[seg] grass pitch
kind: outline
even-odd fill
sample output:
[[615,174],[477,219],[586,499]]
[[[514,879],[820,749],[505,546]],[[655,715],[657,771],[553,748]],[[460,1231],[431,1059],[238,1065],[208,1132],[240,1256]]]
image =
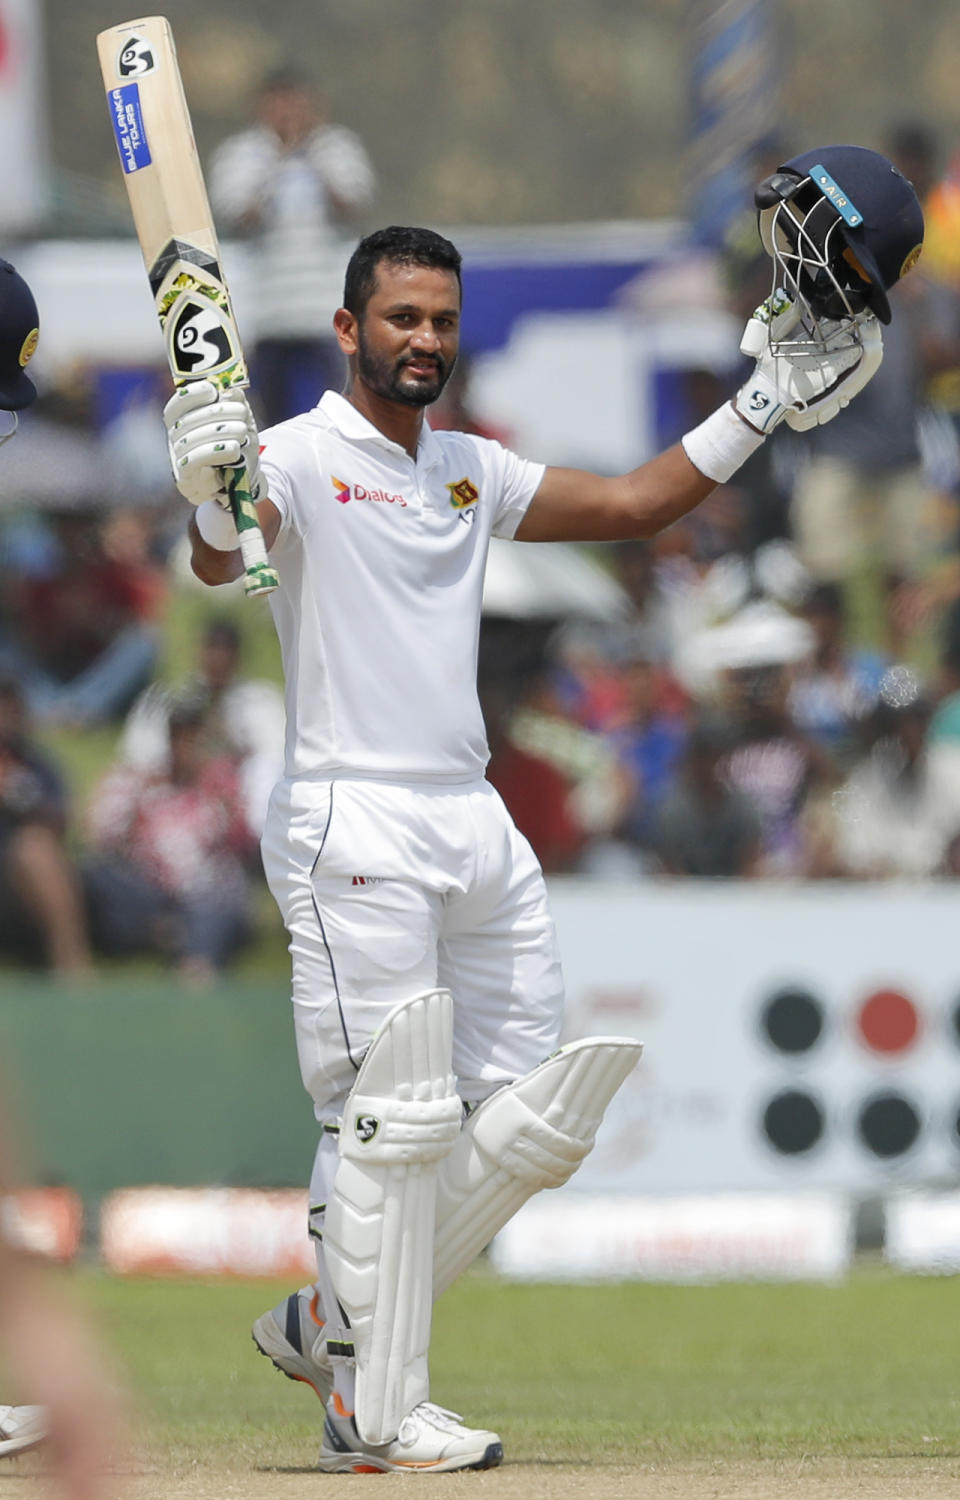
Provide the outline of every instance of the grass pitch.
[[[502,1434],[509,1464],[666,1466],[704,1460],[768,1460],[798,1464],[819,1458],[948,1460],[960,1454],[960,1386],[955,1279],[900,1278],[880,1268],[864,1268],[840,1286],[744,1285],[687,1288],[636,1283],[569,1287],[509,1284],[478,1271],[453,1288],[437,1306],[432,1363],[434,1398]],[[78,1286],[127,1376],[143,1423],[144,1459],[157,1466],[296,1471],[311,1469],[319,1442],[321,1407],[309,1389],[280,1377],[248,1338],[253,1317],[293,1288],[267,1283],[120,1280],[84,1273]]]

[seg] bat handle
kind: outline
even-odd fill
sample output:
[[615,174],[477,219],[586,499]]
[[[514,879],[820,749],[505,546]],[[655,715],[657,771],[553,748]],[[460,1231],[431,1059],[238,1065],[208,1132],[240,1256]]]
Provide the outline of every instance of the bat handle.
[[248,597],[271,593],[278,585],[278,575],[269,562],[254,502],[250,493],[246,467],[241,465],[229,469],[228,490],[233,517],[240,538],[240,549],[244,567],[244,592]]

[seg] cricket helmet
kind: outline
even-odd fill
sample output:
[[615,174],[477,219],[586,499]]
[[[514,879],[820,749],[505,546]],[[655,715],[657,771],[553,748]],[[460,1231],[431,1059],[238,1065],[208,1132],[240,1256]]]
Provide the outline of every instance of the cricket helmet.
[[39,335],[37,306],[28,285],[9,262],[0,258],[0,410],[17,411],[28,406],[35,399],[36,389],[25,372],[25,367],[35,350]]
[[760,238],[775,264],[774,281],[807,307],[813,318],[841,319],[870,310],[885,324],[892,318],[887,292],[919,260],[924,230],[922,209],[912,185],[890,161],[878,152],[849,144],[819,147],[791,158],[755,189]]

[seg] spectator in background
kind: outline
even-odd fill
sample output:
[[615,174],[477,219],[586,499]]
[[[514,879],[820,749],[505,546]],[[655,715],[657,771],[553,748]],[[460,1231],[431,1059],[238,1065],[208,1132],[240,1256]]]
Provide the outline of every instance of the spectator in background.
[[[863,402],[851,403],[834,422],[811,432],[810,461],[799,470],[792,501],[791,523],[802,561],[818,581],[835,583],[851,595],[858,582],[868,582],[874,597],[861,606],[863,621],[874,637],[895,656],[903,654],[916,619],[913,599],[923,593],[925,581],[941,561],[943,549],[955,540],[944,526],[941,501],[924,469],[920,445],[920,423],[927,406],[931,377],[956,365],[960,356],[960,295],[944,281],[928,273],[924,257],[914,277],[891,291],[892,321],[884,329],[883,362]],[[891,160],[905,172],[918,171],[918,160],[904,131],[897,129],[886,147]],[[925,180],[916,186],[921,196],[930,183]]]
[[[654,543],[646,540],[624,540],[612,544],[611,552],[614,576],[629,598],[633,613],[627,628],[631,631],[642,630],[654,659],[662,664],[669,660],[673,643],[669,601],[658,566],[657,553]],[[615,640],[617,633],[615,629],[612,633]]]
[[[584,836],[583,853],[589,847],[593,860],[601,858],[603,847],[616,835],[631,804],[635,789],[632,775],[620,759],[608,736],[586,728],[568,717],[554,681],[552,665],[548,664],[525,679],[506,728],[508,742],[518,751],[548,763],[562,777],[568,787],[568,814]],[[523,811],[508,804],[511,813]]]
[[808,821],[811,799],[835,786],[839,772],[827,754],[795,726],[788,711],[789,675],[786,665],[773,662],[732,668],[725,673],[725,708],[730,720],[733,742],[720,763],[720,773],[728,785],[751,806],[759,821],[760,853],[756,872],[766,875],[802,876],[819,873],[820,852]]
[[126,721],[119,747],[120,757],[137,770],[155,772],[164,768],[169,751],[169,717],[172,707],[185,696],[205,704],[204,733],[207,750],[213,755],[231,757],[237,764],[247,822],[253,835],[260,837],[269,794],[282,773],[285,719],[283,694],[276,684],[242,675],[243,639],[238,625],[228,616],[217,616],[206,623],[200,640],[197,667],[192,677],[173,688],[159,683],[151,684],[135,702]]
[[430,407],[428,420],[431,430],[455,430],[495,440],[503,444],[509,443],[510,435],[505,431],[482,421],[476,414],[470,399],[472,360],[468,353],[461,351],[453,370],[438,400]]
[[10,632],[0,649],[0,667],[20,678],[31,712],[38,724],[86,727],[118,719],[153,673],[158,653],[157,613],[166,588],[162,571],[149,555],[149,521],[125,511],[103,515],[84,509],[51,516],[51,550],[34,572],[7,580]]
[[664,605],[669,638],[669,667],[683,689],[697,696],[701,687],[697,661],[702,634],[726,621],[760,593],[789,603],[797,589],[810,583],[794,557],[778,551],[770,560],[772,567],[760,567],[760,554],[750,554],[745,531],[746,513],[741,493],[733,484],[718,486],[697,513],[668,528],[654,539],[658,594]]
[[955,601],[948,610],[942,623],[942,635],[939,666],[939,678],[935,709],[930,723],[928,739],[930,743],[951,743],[960,747],[960,601]]
[[614,626],[596,621],[574,619],[559,626],[555,639],[555,662],[551,679],[559,704],[568,717],[589,729],[604,732],[624,716],[624,697],[622,684],[611,660],[624,638],[634,634],[627,624]]
[[892,667],[883,678],[874,718],[875,740],[869,752],[854,768],[834,799],[835,826],[834,847],[838,873],[870,879],[893,876],[920,878],[957,871],[953,861],[960,830],[960,748],[948,742],[931,743],[928,732],[934,706],[914,673],[905,666]]
[[634,792],[617,833],[638,851],[649,851],[660,805],[673,787],[688,736],[685,718],[677,709],[676,690],[666,683],[642,634],[622,642],[615,660],[621,695],[621,714],[608,728],[609,741],[630,777]]
[[655,810],[651,842],[663,872],[673,876],[747,878],[757,873],[761,844],[762,829],[760,816],[747,797],[727,784],[723,774],[724,759],[732,747],[732,730],[719,717],[705,715],[694,724],[688,738],[678,778],[660,806]]
[[205,703],[185,698],[170,707],[167,715],[168,753],[164,767],[141,770],[119,761],[110,769],[96,791],[88,813],[88,840],[92,855],[84,874],[96,947],[107,954],[158,953],[169,959],[186,983],[203,984],[213,979],[246,941],[252,928],[247,870],[255,849],[247,825],[237,770],[230,758],[213,756],[206,747]]
[[480,698],[490,751],[487,776],[502,798],[521,832],[530,842],[545,874],[565,873],[575,869],[587,842],[588,834],[574,806],[573,783],[550,760],[522,748],[513,741],[510,734],[511,717],[515,708],[516,690],[509,681],[501,678],[480,682]]
[[874,639],[898,655],[905,643],[904,618],[900,606],[905,593],[918,588],[938,561],[945,539],[941,529],[940,503],[923,472],[918,437],[918,423],[932,366],[927,356],[931,339],[949,327],[960,327],[957,303],[940,288],[919,276],[912,292],[890,298],[895,304],[891,324],[884,331],[884,357],[864,410],[851,403],[832,425],[811,432],[812,457],[800,471],[793,494],[792,525],[802,561],[817,581],[836,584],[852,599],[857,581],[865,572],[875,597],[861,612]]
[[66,977],[83,976],[92,966],[78,878],[66,846],[67,807],[65,787],[56,766],[30,739],[23,693],[15,680],[3,678],[0,682],[0,950],[21,959],[44,962],[55,974]]
[[340,302],[343,273],[359,220],[374,198],[375,176],[365,148],[355,133],[328,120],[325,107],[305,77],[291,67],[266,78],[256,99],[257,124],[223,142],[212,157],[209,178],[212,207],[222,231],[248,239],[256,255],[256,324],[252,375],[261,426],[270,426],[314,405],[326,387],[340,388],[345,372],[332,329],[332,317]]
[[790,716],[802,733],[818,743],[838,765],[849,765],[861,744],[865,720],[875,705],[886,662],[881,653],[852,647],[848,637],[845,598],[841,589],[835,584],[822,584],[813,589],[805,601],[801,613],[811,627],[814,642],[812,654],[794,667],[789,697]]
[[[960,157],[955,157],[943,175],[940,168],[942,149],[937,134],[922,122],[915,120],[900,122],[890,133],[890,156],[913,184],[923,208],[925,227],[922,267],[926,277],[960,294]],[[933,410],[946,415],[954,433],[953,488],[960,484],[956,447],[960,434],[960,350],[948,346],[932,364],[929,395]]]

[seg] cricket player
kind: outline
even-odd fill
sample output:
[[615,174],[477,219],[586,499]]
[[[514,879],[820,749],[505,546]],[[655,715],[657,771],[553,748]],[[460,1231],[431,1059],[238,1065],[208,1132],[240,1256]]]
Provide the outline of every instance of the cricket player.
[[[0,442],[12,437],[17,428],[17,412],[35,400],[36,390],[25,368],[35,349],[39,334],[37,307],[28,285],[9,262],[0,259],[0,410],[8,414],[5,431],[0,432]],[[43,1407],[0,1405],[0,1457],[16,1454],[36,1446],[48,1436],[48,1420]]]
[[[5,1237],[0,1226],[0,1349],[27,1389],[41,1398],[43,1405],[0,1405],[0,1459],[24,1453],[53,1438],[57,1472],[68,1500],[98,1500],[107,1493],[104,1477],[115,1432],[115,1402],[105,1383],[98,1354],[85,1327],[47,1281]],[[39,317],[31,288],[10,263],[0,258],[0,411],[10,415],[5,431],[0,432],[0,443],[15,435],[18,412],[32,403],[37,392],[25,369],[39,342]],[[11,1179],[7,1163],[9,1126],[0,1118],[0,1200]]]
[[322,1131],[311,1183],[311,1230],[317,1240],[318,1280],[257,1320],[253,1338],[285,1374],[311,1384],[327,1405],[319,1467],[329,1472],[435,1471],[491,1467],[503,1459],[500,1440],[428,1400],[429,1306],[534,1191],[565,1182],[589,1150],[605,1106],[636,1061],[638,1044],[622,1038],[589,1038],[558,1049],[563,995],[556,941],[538,862],[483,774],[488,753],[475,683],[483,574],[490,536],[534,542],[648,538],[687,514],[744,462],[781,420],[803,430],[831,419],[866,383],[880,362],[887,289],[916,257],[923,221],[910,185],[880,156],[855,147],[831,147],[791,161],[761,187],[760,228],[773,258],[775,289],[748,325],[742,347],[757,363],[737,396],[666,452],[619,478],[528,462],[490,439],[430,428],[424,413],[441,393],[457,359],[461,298],[460,253],[431,230],[392,226],[366,237],[352,255],[334,328],[349,369],[345,391],[258,437],[244,396],[203,383],[180,389],[165,408],[175,482],[192,505],[192,568],[210,586],[239,577],[242,567],[227,497],[227,469],[244,457],[279,587],[270,600],[285,664],[287,729],[285,774],[273,792],[262,846],[267,877],[290,936],[295,1026],[301,1072]]

